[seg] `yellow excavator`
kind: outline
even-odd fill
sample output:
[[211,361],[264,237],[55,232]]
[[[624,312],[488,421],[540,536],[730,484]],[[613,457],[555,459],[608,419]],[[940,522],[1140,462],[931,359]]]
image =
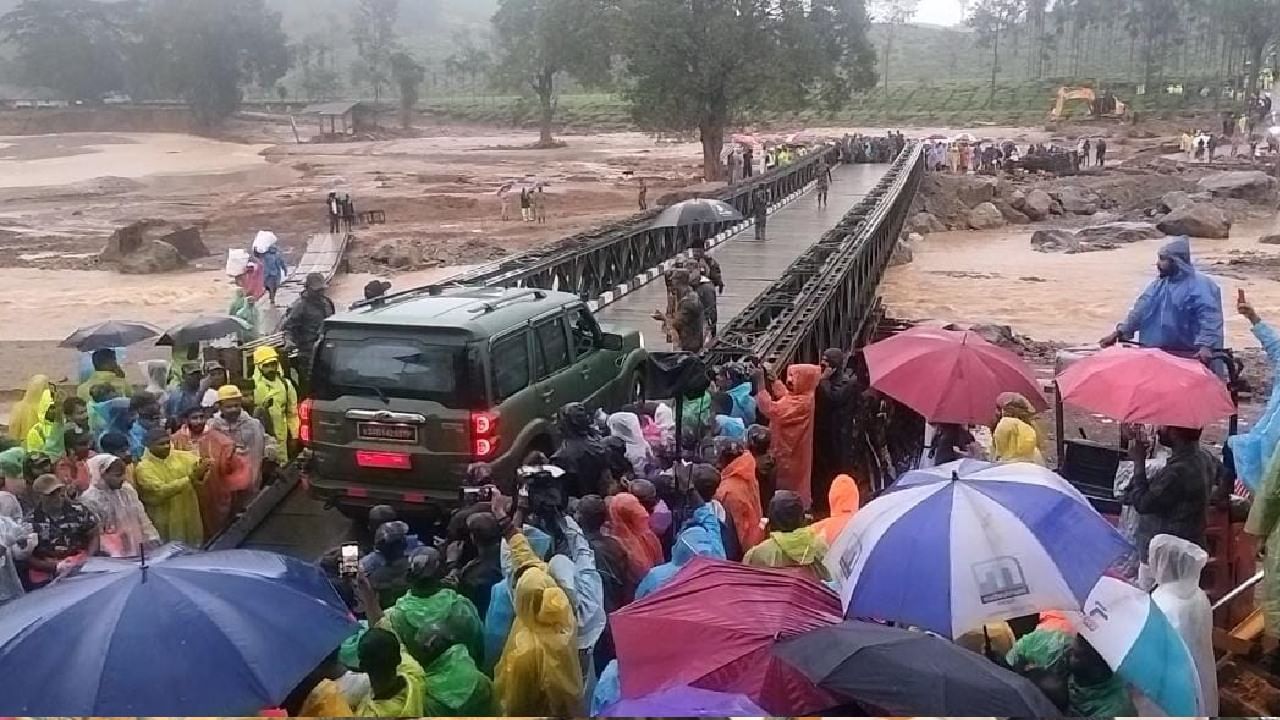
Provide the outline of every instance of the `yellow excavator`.
[[1065,105],[1068,101],[1083,100],[1088,102],[1091,116],[1095,118],[1110,118],[1123,119],[1128,114],[1128,106],[1108,92],[1099,97],[1092,88],[1084,87],[1059,87],[1056,103],[1049,114],[1049,120],[1054,121],[1061,120]]

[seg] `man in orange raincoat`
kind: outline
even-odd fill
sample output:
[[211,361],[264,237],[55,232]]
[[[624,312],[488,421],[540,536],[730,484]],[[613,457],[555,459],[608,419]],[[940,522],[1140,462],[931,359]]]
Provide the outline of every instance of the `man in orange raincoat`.
[[206,540],[222,531],[231,519],[233,494],[238,490],[249,489],[251,478],[251,473],[242,455],[236,452],[234,441],[224,433],[207,426],[209,410],[198,406],[188,410],[182,427],[172,437],[173,448],[194,452],[209,462],[209,472],[203,484],[196,487]]
[[773,454],[777,461],[777,489],[796,492],[801,498],[806,509],[812,507],[811,484],[813,453],[815,409],[815,393],[823,372],[818,365],[796,364],[788,367],[786,384],[765,375],[764,368],[757,368],[757,378],[769,381],[765,386],[765,391],[758,394],[758,408],[770,421]]
[[831,516],[812,525],[814,532],[830,546],[834,544],[836,540],[860,507],[860,492],[857,484],[848,474],[837,475],[829,489],[829,504]]
[[720,482],[713,498],[722,504],[733,521],[734,529],[738,536],[739,546],[744,552],[762,542],[765,536],[762,527],[763,512],[760,502],[759,486],[756,477],[756,460],[752,453],[748,452],[741,442],[727,438],[717,439],[718,466],[721,471]]

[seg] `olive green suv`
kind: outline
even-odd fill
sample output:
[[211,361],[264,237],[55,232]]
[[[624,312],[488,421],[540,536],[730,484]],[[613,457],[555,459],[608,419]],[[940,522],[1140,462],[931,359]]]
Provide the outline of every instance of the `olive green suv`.
[[535,289],[442,286],[423,288],[360,304],[325,321],[312,366],[309,395],[300,408],[303,441],[313,453],[308,469],[311,492],[353,516],[373,505],[448,505],[458,502],[465,469],[473,462],[492,462],[499,477],[510,476],[530,450],[553,451],[556,439],[554,420],[558,408],[574,400],[608,412],[642,397],[646,358],[639,332],[602,330],[584,302],[571,294]]

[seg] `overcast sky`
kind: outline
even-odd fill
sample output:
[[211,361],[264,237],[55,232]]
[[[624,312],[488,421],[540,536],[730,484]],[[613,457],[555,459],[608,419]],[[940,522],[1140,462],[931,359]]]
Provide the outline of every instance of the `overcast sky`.
[[921,0],[918,13],[915,19],[918,22],[949,26],[961,22],[961,4],[959,0]]

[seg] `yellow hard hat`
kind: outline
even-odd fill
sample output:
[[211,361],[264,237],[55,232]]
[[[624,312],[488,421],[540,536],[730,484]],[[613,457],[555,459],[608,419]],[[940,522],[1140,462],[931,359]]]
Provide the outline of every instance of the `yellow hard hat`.
[[230,400],[238,400],[243,399],[243,394],[239,387],[231,384],[220,387],[217,391],[217,398],[219,402]]
[[275,348],[270,346],[263,346],[254,350],[253,357],[253,362],[255,366],[260,366],[272,362],[279,362],[279,355]]

